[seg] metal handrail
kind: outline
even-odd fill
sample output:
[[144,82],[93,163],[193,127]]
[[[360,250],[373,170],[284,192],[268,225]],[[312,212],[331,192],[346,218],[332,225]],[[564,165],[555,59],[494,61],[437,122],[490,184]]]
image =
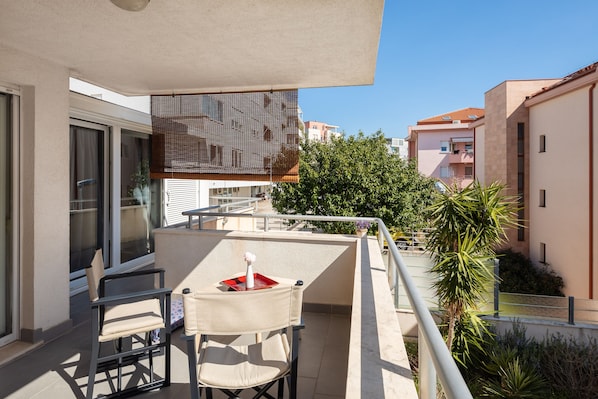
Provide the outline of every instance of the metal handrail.
[[[419,343],[419,358],[426,363],[420,365],[420,398],[425,399],[431,399],[436,398],[436,374],[437,374],[447,399],[471,399],[472,395],[463,378],[424,300],[412,279],[397,247],[393,245],[388,245],[389,256],[398,272],[417,321],[420,337],[424,341]],[[268,231],[270,219],[278,219],[300,221],[350,222],[365,221],[377,224],[378,228],[378,241],[380,249],[383,249],[384,241],[393,242],[391,234],[381,219],[372,217],[354,217],[332,216],[300,215],[270,214],[234,214],[223,212],[194,212],[193,215],[199,217],[198,229],[203,229],[202,217],[208,216],[264,218],[264,231]],[[395,296],[398,292],[398,285],[395,281]],[[427,359],[432,360],[432,365],[427,363]]]

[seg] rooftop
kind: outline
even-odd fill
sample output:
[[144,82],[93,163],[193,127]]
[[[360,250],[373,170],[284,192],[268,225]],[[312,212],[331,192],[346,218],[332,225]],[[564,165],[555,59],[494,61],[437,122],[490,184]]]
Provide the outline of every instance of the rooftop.
[[438,115],[432,117],[417,121],[417,125],[443,124],[452,123],[465,123],[472,122],[484,116],[484,108],[474,108],[470,107]]

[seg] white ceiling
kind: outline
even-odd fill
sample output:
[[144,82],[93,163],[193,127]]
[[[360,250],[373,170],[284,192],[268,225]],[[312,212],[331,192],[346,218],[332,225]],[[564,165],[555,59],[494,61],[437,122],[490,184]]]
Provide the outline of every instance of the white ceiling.
[[249,91],[373,84],[383,11],[384,0],[152,0],[146,9],[140,12],[129,12],[119,9],[108,0],[0,0],[0,44],[67,66],[74,77],[128,95]]

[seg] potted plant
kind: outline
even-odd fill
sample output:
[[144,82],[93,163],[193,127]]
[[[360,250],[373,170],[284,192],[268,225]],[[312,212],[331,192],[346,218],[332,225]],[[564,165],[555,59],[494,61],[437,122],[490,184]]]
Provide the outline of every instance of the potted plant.
[[362,237],[367,234],[368,231],[372,224],[368,221],[363,220],[359,220],[355,222],[356,232],[357,237]]

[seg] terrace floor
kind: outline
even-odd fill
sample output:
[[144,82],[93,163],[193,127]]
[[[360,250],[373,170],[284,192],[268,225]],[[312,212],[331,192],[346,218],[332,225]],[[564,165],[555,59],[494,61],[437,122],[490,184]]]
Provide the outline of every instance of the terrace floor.
[[[8,363],[0,366],[0,398],[14,399],[19,398],[84,398],[87,385],[87,379],[91,342],[88,300],[87,292],[71,297],[71,317],[74,327],[69,333],[36,348]],[[344,398],[345,394],[349,341],[350,315],[303,312],[306,329],[301,332],[299,359],[299,374],[298,397],[320,399]],[[180,398],[189,397],[189,380],[185,344],[181,337],[183,329],[176,329],[172,335],[172,386],[157,391],[145,393],[137,397],[156,398]],[[102,381],[98,381],[94,394],[110,392],[102,389]],[[99,373],[96,380],[106,380]],[[214,398],[224,398],[224,395],[215,394]],[[162,370],[158,364],[156,371]],[[284,394],[289,394],[286,386]]]

